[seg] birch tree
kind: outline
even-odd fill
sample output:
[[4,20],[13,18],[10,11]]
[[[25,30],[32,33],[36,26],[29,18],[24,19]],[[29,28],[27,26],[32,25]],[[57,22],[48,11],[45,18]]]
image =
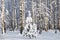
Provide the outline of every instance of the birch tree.
[[5,33],[5,27],[4,16],[4,0],[2,0],[2,33]]
[[15,24],[15,11],[14,0],[10,0],[12,1],[12,25],[13,23],[12,29],[14,32]]
[[25,0],[20,0],[20,33],[22,34],[24,27],[25,15],[25,5],[24,7],[25,3],[24,5]]

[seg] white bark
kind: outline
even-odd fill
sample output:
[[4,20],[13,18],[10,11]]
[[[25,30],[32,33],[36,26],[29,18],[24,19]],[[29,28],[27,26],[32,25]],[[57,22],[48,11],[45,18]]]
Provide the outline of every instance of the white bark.
[[4,22],[4,0],[2,0],[2,33],[4,33],[5,32],[4,27],[5,27]]

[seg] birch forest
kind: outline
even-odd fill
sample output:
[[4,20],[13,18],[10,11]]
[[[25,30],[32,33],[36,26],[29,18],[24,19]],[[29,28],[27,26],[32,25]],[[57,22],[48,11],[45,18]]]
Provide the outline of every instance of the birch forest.
[[28,12],[29,10],[31,15],[32,21],[32,25],[34,22],[37,26],[37,32],[39,29],[39,33],[43,33],[41,32],[44,31],[48,32],[48,30],[55,30],[55,33],[57,33],[57,30],[60,31],[60,0],[0,0],[0,28],[1,34],[5,34],[4,33],[6,34],[9,29],[9,31],[13,31],[13,32],[18,30],[20,34],[22,34],[25,26],[26,24],[26,17],[28,16]]

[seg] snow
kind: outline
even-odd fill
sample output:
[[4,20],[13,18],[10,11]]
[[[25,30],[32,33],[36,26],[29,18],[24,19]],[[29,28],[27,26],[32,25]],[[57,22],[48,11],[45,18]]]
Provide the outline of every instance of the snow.
[[22,35],[18,32],[20,31],[13,31],[15,32],[9,31],[6,32],[8,33],[3,34],[2,35],[0,31],[0,40],[60,40],[60,33],[57,29],[57,33],[53,33],[56,31],[54,30],[49,30],[48,32],[44,31],[43,30],[41,35],[40,33],[37,37],[38,38],[31,38],[33,39],[26,38]]

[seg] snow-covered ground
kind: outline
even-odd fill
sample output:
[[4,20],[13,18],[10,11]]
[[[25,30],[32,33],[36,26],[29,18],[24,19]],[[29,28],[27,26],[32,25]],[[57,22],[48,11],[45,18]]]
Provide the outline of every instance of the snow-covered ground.
[[43,31],[41,35],[40,33],[37,37],[38,38],[34,38],[32,39],[26,38],[19,33],[19,31],[13,31],[15,32],[9,31],[6,32],[8,33],[3,34],[2,35],[0,30],[0,40],[60,40],[60,33],[57,29],[57,33],[53,33],[56,31],[52,30],[50,30],[47,32]]

